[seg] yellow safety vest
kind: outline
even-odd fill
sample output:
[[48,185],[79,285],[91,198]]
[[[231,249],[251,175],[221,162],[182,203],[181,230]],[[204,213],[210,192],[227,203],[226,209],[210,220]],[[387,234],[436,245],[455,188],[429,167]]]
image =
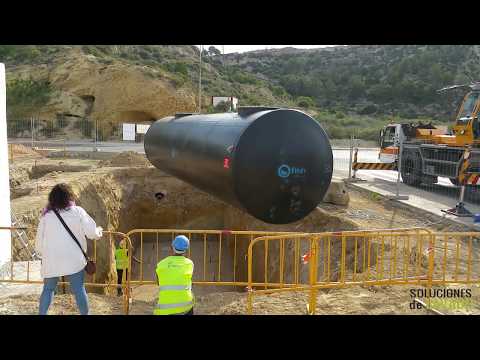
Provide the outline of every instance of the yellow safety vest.
[[128,269],[129,261],[127,254],[127,249],[126,249],[119,248],[115,250],[116,268],[116,269],[120,269],[125,270],[123,269]]
[[194,304],[194,297],[192,291],[193,262],[189,259],[183,256],[169,256],[158,263],[156,268],[159,284],[159,289],[158,302],[154,310],[154,315],[162,315],[179,314],[187,312],[191,310]]

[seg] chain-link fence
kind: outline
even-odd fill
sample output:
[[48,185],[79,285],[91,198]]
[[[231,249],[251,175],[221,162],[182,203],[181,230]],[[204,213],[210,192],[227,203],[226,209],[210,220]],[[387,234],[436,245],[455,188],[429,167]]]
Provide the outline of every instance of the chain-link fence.
[[7,133],[9,140],[14,140],[18,139],[25,140],[29,140],[33,143],[40,141],[48,141],[65,140],[70,141],[74,140],[85,141],[118,141],[122,140],[122,129],[121,124],[114,124],[85,118],[75,117],[58,117],[54,119],[48,119],[37,117],[31,117],[29,118],[11,118],[7,119]]
[[440,146],[433,144],[402,143],[401,148],[359,148],[354,140],[350,150],[333,148],[334,158],[334,175],[359,183],[364,187],[384,195],[411,203],[425,209],[441,211],[445,213],[462,217],[473,217],[473,214],[480,213],[480,152],[474,148],[455,146]]

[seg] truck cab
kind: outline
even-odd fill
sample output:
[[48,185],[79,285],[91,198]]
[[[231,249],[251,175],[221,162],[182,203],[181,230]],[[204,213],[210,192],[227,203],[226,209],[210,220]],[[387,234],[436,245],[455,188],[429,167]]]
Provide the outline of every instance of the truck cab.
[[405,136],[403,132],[401,124],[389,124],[383,128],[380,133],[380,144],[379,161],[382,163],[391,163],[396,161],[398,156],[398,152],[400,141],[404,140]]

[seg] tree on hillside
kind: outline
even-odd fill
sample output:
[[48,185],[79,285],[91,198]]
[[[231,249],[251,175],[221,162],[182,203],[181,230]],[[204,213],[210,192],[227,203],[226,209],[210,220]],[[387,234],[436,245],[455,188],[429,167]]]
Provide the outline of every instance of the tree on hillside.
[[210,46],[208,49],[208,53],[212,56],[221,55],[221,54],[220,50],[214,47],[215,46]]
[[297,100],[297,104],[299,107],[306,108],[311,108],[315,106],[315,103],[313,99],[309,97],[299,97]]

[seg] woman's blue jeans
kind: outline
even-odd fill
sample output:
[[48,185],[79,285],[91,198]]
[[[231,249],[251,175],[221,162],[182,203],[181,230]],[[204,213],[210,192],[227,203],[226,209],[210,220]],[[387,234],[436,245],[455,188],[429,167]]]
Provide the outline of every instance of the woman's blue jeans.
[[[81,315],[88,315],[89,311],[87,294],[84,285],[84,272],[83,268],[80,272],[66,276],[70,284],[70,288],[74,295]],[[50,305],[53,298],[56,287],[60,277],[55,277],[53,278],[44,278],[44,285],[42,293],[40,297],[39,311],[39,315],[46,315],[48,311]]]

